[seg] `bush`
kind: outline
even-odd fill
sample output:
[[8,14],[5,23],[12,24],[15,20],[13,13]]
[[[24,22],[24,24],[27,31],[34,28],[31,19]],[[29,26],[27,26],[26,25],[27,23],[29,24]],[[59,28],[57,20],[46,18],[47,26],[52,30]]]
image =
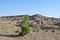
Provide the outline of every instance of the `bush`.
[[[19,25],[21,28],[23,34],[26,35],[24,34],[29,34],[30,32],[29,23],[28,25],[29,19],[29,17],[28,16],[24,16],[24,20],[20,23],[19,24]],[[19,33],[19,35],[20,35],[20,34]]]
[[30,33],[30,28],[28,27],[22,27],[22,31],[25,35],[26,34]]
[[52,32],[55,32],[53,29]]

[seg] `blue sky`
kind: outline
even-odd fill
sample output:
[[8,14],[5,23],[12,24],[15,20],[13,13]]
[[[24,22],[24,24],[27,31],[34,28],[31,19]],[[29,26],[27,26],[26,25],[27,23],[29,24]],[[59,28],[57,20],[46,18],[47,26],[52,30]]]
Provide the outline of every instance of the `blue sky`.
[[26,14],[31,15],[38,13],[45,16],[54,17],[60,17],[60,0],[0,0],[0,16],[6,16],[10,15],[8,16],[13,15],[22,15]]

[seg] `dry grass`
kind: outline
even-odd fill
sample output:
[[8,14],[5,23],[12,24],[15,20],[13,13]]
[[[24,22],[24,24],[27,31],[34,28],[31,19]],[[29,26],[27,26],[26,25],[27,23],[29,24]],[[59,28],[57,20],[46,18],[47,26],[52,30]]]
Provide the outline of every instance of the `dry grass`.
[[[43,31],[44,30],[39,30],[39,32],[33,32],[28,35],[27,35],[23,37],[13,37],[9,36],[11,37],[7,36],[0,36],[0,40],[60,40],[60,31],[56,30],[55,32],[51,32],[51,30],[47,32]],[[11,20],[8,21],[4,20],[0,20],[0,35],[4,34],[5,35],[12,35],[10,34],[15,35],[19,34],[14,32],[19,29],[21,29],[19,27],[15,26],[15,22],[17,21],[9,21]]]

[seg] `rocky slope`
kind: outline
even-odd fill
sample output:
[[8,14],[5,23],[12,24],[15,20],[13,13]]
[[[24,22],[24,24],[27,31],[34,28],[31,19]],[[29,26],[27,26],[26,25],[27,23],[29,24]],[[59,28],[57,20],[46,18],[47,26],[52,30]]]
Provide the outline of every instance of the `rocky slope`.
[[[18,26],[15,24],[23,20],[24,16],[24,15],[10,16],[6,16],[0,17],[0,40],[60,40],[60,30],[55,30],[54,29],[58,29],[59,28],[60,29],[59,26],[60,28],[60,18],[47,17],[37,14],[30,16],[28,15],[30,18],[29,22],[32,32],[29,34],[23,37],[19,36],[15,36],[19,34],[14,32],[17,30],[21,31],[19,26]],[[41,29],[39,27],[43,27],[41,28]],[[44,30],[42,30],[40,30],[42,29]],[[45,29],[47,30],[45,30],[43,29]],[[37,29],[39,30],[36,30]],[[57,27],[58,27],[58,28],[57,28]]]
[[[30,24],[31,25],[35,25],[36,24],[48,26],[51,25],[55,25],[60,26],[60,18],[48,17],[37,14],[31,16],[27,15],[30,17],[30,22],[29,20]],[[14,20],[18,21],[23,20],[24,15],[19,15],[15,16],[6,16],[0,17],[0,19],[2,19],[5,20],[3,19],[14,21]]]

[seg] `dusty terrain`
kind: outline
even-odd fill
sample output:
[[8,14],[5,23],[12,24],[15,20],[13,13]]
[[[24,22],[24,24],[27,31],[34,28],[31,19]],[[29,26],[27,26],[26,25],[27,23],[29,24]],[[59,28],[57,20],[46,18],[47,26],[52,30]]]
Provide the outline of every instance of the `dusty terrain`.
[[[54,32],[51,31],[53,30],[48,30],[48,32],[45,30],[38,29],[40,30],[36,32],[33,32],[33,30],[30,34],[23,36],[25,37],[17,36],[19,34],[14,31],[19,30],[20,32],[20,27],[18,26],[16,26],[16,22],[18,21],[14,20],[13,21],[11,20],[2,18],[1,20],[0,18],[0,40],[60,40],[60,30],[54,30]],[[51,22],[50,24],[52,24]],[[42,19],[41,18],[41,20],[42,20]],[[32,19],[32,21],[33,21],[33,20]]]

